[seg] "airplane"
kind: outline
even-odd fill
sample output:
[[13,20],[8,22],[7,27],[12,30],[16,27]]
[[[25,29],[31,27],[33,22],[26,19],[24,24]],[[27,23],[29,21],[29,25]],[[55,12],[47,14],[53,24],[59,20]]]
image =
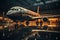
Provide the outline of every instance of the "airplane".
[[60,16],[60,15],[47,15],[49,14],[45,15],[46,14],[41,15],[40,13],[32,11],[22,7],[18,6],[15,6],[11,8],[10,9],[7,13],[7,15],[18,16],[28,16],[32,18],[33,19],[40,18],[44,18],[53,17]]
[[40,14],[37,13],[27,9],[26,9],[22,7],[17,6],[10,8],[10,9],[7,13],[7,15],[11,15],[16,16],[16,15],[21,16],[28,16],[32,18],[40,18]]
[[[15,7],[10,8],[10,10],[7,13],[6,15],[11,16],[15,18],[15,16],[18,16],[21,17],[22,16],[22,17],[29,16],[30,18],[32,18],[32,21],[34,19],[34,20],[37,19],[37,21],[36,22],[38,22],[38,19],[41,19],[39,20],[39,23],[37,23],[37,26],[40,23],[40,26],[42,25],[42,26],[46,26],[46,25],[50,27],[55,27],[57,22],[60,19],[60,15],[52,15],[50,14],[50,15],[49,14],[43,14],[42,16],[39,12],[39,8],[37,9],[37,12],[32,11],[22,7],[19,6],[15,6]],[[41,21],[43,22],[43,24],[41,24]],[[55,17],[59,17],[59,18],[55,18]],[[27,22],[31,21],[31,20],[28,21]],[[52,19],[50,19],[51,17]],[[49,23],[51,23],[50,25]],[[53,20],[51,21],[51,20]],[[56,20],[58,20],[56,21]],[[48,23],[46,24],[46,23]],[[21,18],[22,19],[22,18]],[[28,18],[27,19],[28,19]],[[54,18],[55,18],[55,19]],[[53,19],[54,19],[54,20]],[[26,21],[26,20],[25,21]],[[32,22],[31,22],[32,23]],[[35,23],[35,22],[34,22]],[[54,24],[53,24],[54,23]]]

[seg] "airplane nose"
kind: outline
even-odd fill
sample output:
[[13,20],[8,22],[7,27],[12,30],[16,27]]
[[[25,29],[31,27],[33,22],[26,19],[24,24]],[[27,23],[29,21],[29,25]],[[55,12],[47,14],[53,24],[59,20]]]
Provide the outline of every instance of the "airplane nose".
[[10,15],[12,11],[13,10],[9,10],[6,15]]

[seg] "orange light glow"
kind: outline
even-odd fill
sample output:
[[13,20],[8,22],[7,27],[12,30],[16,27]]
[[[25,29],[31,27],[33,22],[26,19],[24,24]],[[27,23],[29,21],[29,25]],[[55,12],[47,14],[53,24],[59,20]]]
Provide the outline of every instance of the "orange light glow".
[[36,26],[36,21],[29,21],[29,26]]
[[37,13],[30,10],[26,13],[36,16],[34,17],[40,17],[40,14]]
[[56,27],[56,25],[48,25],[48,27]]
[[59,19],[57,18],[49,18],[49,21],[54,20],[55,21]]
[[0,20],[3,20],[3,17],[0,17]]
[[0,26],[0,30],[4,29],[3,28],[3,26]]

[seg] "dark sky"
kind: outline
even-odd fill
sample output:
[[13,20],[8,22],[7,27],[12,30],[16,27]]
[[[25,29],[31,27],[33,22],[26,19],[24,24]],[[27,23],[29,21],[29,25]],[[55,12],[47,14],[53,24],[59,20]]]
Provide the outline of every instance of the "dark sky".
[[[37,10],[37,6],[34,6],[34,3],[36,3],[36,0],[0,0],[0,12],[4,12],[2,11],[7,12],[11,7],[16,6],[21,6],[28,9],[32,10],[36,12]],[[60,1],[52,3],[49,4],[45,4],[45,2],[43,5],[39,5],[40,7],[40,12],[43,13],[51,13],[49,12],[53,13],[58,14],[60,13]],[[44,2],[46,1],[41,1]]]

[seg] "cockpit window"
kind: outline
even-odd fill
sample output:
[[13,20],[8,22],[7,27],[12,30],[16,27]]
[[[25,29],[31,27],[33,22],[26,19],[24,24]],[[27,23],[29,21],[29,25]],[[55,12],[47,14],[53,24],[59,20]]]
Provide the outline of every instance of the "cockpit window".
[[10,9],[13,10],[18,11],[20,9]]

